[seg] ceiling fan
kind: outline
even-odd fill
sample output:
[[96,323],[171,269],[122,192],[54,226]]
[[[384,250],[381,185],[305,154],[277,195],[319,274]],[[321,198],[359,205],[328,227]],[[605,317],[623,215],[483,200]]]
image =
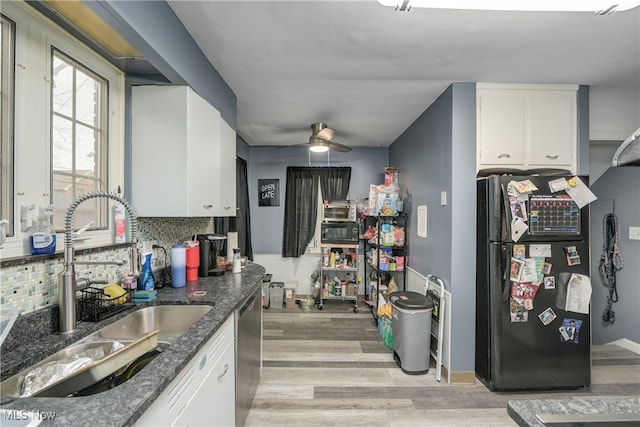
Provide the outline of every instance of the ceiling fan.
[[309,146],[309,150],[313,152],[327,152],[330,148],[340,152],[347,152],[352,151],[350,147],[331,141],[331,139],[335,136],[336,132],[334,129],[328,128],[327,124],[320,122],[311,124],[312,133],[307,144],[303,144]]

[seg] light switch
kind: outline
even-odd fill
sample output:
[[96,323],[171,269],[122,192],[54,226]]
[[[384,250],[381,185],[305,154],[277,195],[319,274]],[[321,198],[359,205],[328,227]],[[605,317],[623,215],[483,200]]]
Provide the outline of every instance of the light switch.
[[629,229],[629,240],[640,240],[640,227],[636,227],[630,226]]
[[446,191],[442,191],[440,197],[441,197],[440,202],[441,206],[446,206],[447,202],[447,195]]

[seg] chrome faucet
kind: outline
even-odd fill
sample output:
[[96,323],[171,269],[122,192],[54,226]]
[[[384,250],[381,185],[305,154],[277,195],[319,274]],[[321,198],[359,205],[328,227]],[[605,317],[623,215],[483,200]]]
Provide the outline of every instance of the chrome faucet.
[[105,192],[92,192],[81,196],[72,201],[66,212],[65,221],[65,239],[64,260],[65,270],[60,274],[58,282],[59,302],[60,334],[67,334],[73,332],[76,327],[76,291],[86,288],[93,282],[89,279],[75,278],[73,234],[73,223],[75,210],[82,202],[94,198],[108,198],[117,201],[123,205],[130,215],[131,241],[130,262],[132,273],[136,276],[140,275],[139,266],[137,241],[138,226],[136,213],[132,205],[126,200],[116,194]]

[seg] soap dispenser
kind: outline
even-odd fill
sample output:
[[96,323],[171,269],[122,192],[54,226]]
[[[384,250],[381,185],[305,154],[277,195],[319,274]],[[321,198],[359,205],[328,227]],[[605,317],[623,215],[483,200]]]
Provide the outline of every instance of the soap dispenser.
[[56,247],[56,233],[51,222],[53,206],[50,206],[45,209],[39,207],[39,212],[37,224],[31,228],[29,235],[29,239],[32,255],[52,254],[55,253]]

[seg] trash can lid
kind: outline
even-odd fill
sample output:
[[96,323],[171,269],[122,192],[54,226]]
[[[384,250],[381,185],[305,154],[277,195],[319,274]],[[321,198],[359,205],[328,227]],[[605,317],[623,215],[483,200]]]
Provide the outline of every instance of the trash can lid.
[[434,305],[432,301],[424,295],[416,292],[408,291],[398,291],[390,294],[389,297],[392,304],[400,308],[414,310],[422,310],[433,309]]

